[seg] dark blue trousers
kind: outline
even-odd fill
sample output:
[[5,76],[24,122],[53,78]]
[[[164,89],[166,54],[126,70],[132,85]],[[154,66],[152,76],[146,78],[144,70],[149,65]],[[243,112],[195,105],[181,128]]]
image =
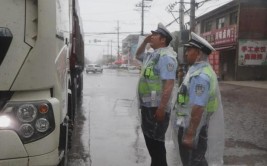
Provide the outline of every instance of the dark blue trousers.
[[144,135],[145,140],[147,148],[151,157],[151,166],[167,166],[166,153],[165,142],[162,141],[158,141],[148,137]]

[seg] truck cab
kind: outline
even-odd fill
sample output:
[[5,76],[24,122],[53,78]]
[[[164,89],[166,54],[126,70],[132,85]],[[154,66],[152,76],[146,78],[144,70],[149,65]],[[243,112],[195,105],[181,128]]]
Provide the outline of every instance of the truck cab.
[[[14,1],[6,0],[2,0],[0,7],[0,111],[0,165],[29,166],[36,166],[41,165],[52,166],[60,164],[66,164],[66,157],[70,135],[69,129],[73,123],[78,95],[77,87],[82,80],[80,72],[74,67],[70,67],[71,58],[76,67],[79,59],[81,62],[83,58],[83,50],[74,50],[75,41],[83,42],[81,31],[74,32],[75,27],[80,27],[79,19],[77,16],[78,8],[76,0],[20,0]],[[74,21],[76,18],[76,25]]]

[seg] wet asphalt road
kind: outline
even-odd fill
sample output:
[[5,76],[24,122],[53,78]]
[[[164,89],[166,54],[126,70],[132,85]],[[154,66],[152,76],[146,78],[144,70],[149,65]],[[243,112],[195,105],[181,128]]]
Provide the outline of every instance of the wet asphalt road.
[[[150,166],[150,158],[145,145],[140,125],[136,97],[136,89],[138,78],[138,74],[131,72],[111,70],[105,69],[103,74],[95,73],[84,74],[84,88],[83,97],[76,117],[75,128],[72,147],[69,156],[69,162],[68,166]],[[220,83],[225,121],[225,139],[224,166],[266,166],[267,164],[267,104],[267,89],[252,88],[241,86]],[[167,158],[169,166],[176,166],[181,165],[176,148],[172,140],[172,133],[170,129],[166,135]]]
[[[78,112],[76,118],[74,136],[72,148],[69,154],[69,166],[142,166],[146,166],[150,165],[150,158],[146,148],[142,132],[140,128],[140,123],[137,105],[136,90],[138,79],[138,71],[132,71],[130,72],[121,70],[121,71],[106,69],[105,68],[103,73],[92,73],[84,74],[84,88],[82,101]],[[171,130],[168,130],[166,145],[167,149],[169,166],[173,166],[177,165],[176,150],[171,137]]]
[[224,110],[225,122],[225,142],[224,161],[225,165],[231,165],[254,166],[267,166],[267,89],[255,88],[250,87],[233,85],[222,83],[220,85]]

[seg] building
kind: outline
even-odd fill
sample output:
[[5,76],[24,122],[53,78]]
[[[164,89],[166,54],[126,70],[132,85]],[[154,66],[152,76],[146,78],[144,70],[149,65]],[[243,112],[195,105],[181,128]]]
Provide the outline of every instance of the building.
[[132,34],[134,35],[129,35],[124,39],[122,41],[122,56],[126,57],[125,58],[125,60],[127,60],[130,65],[140,66],[138,65],[140,65],[136,59],[135,60],[135,55],[137,48],[137,47],[139,40],[139,36],[141,35],[137,34]]
[[210,55],[210,61],[219,78],[223,80],[267,80],[267,7],[267,0],[234,0],[220,7],[197,18],[196,19],[196,25],[195,32],[203,37],[212,44],[212,45],[217,51]]

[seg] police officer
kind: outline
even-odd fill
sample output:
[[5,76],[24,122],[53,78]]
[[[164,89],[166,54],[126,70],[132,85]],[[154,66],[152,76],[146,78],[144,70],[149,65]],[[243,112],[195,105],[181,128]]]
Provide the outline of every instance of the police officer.
[[[143,62],[140,79],[138,86],[138,92],[140,105],[141,109],[142,123],[141,125],[145,140],[149,153],[151,157],[151,166],[167,166],[166,156],[165,141],[165,134],[168,127],[170,116],[170,100],[175,81],[176,75],[177,63],[176,58],[176,54],[173,50],[169,45],[172,39],[172,36],[168,30],[164,27],[162,23],[159,23],[157,29],[147,36],[137,50],[136,57],[139,60]],[[150,44],[151,48],[153,48],[153,52],[145,53],[145,49],[148,43]]]
[[[222,160],[224,144],[223,125],[224,127],[222,109],[219,90],[218,88],[217,77],[211,66],[208,62],[208,55],[215,50],[207,41],[191,31],[191,38],[185,46],[186,50],[187,61],[190,66],[189,70],[183,82],[178,91],[178,103],[177,116],[178,114],[177,125],[179,126],[178,137],[179,148],[181,160],[184,166],[208,166],[208,164],[212,162],[222,166]],[[215,138],[210,137],[208,131],[210,127],[214,127],[221,131],[213,135],[220,135],[220,137],[216,136],[217,141],[211,140]],[[206,157],[209,146],[214,146],[213,151],[208,153],[216,153],[216,159],[210,159],[214,161],[208,161]],[[212,145],[207,141],[214,142],[214,145]],[[211,119],[216,119],[218,120],[212,120],[213,124],[211,123]],[[212,129],[212,131],[216,131],[216,129]]]

